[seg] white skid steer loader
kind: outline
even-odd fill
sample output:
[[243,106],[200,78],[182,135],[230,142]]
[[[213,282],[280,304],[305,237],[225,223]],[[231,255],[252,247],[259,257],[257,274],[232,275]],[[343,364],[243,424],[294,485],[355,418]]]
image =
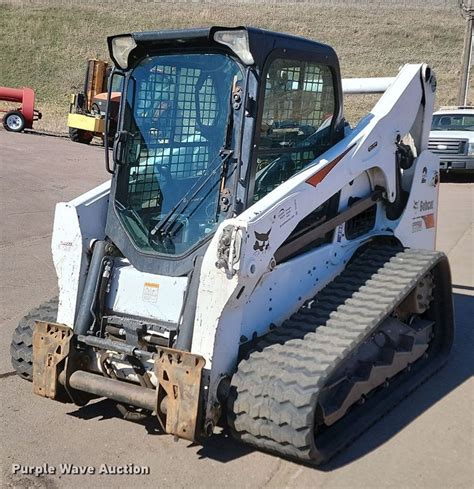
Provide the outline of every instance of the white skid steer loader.
[[[425,64],[405,65],[394,79],[341,80],[337,56],[331,47],[305,39],[253,28],[215,28],[137,33],[109,37],[109,51],[115,66],[112,79],[122,81],[121,107],[111,160],[106,147],[106,166],[113,179],[70,202],[57,204],[52,246],[59,287],[59,301],[51,301],[28,315],[15,331],[12,346],[13,363],[21,375],[32,380],[35,394],[81,406],[97,396],[115,399],[127,417],[156,416],[165,432],[193,441],[212,435],[217,423],[226,423],[235,437],[254,446],[304,463],[319,464],[326,461],[442,365],[453,342],[453,316],[450,272],[446,257],[435,250],[439,178],[437,157],[427,150],[436,86],[434,74]],[[377,105],[352,130],[343,118],[343,93],[383,92]]]

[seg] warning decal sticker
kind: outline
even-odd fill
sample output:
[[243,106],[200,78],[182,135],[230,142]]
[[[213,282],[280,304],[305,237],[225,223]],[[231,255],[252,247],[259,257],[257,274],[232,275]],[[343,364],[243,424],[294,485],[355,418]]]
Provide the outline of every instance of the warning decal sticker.
[[153,303],[157,303],[158,299],[159,287],[161,286],[157,283],[147,282],[144,283],[143,293],[142,297],[145,302]]

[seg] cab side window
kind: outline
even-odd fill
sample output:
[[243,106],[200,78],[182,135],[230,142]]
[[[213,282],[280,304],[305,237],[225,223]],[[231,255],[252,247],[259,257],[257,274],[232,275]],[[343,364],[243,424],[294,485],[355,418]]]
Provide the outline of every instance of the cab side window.
[[277,58],[271,64],[266,72],[264,101],[260,132],[260,141],[257,151],[257,165],[254,196],[254,202],[260,199],[324,152],[331,144],[332,121],[336,107],[332,74],[328,66],[307,61]]

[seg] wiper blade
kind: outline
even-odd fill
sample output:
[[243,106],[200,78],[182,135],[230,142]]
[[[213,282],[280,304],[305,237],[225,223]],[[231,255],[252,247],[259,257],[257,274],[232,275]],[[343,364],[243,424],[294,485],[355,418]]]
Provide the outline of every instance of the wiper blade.
[[146,236],[147,229],[144,225],[138,213],[133,209],[129,207],[125,207],[122,203],[116,202],[116,204],[120,211],[123,212],[127,213],[128,216],[132,217],[134,221],[141,229],[145,234]]
[[159,234],[166,235],[169,230],[173,225],[177,218],[172,219],[173,215],[183,213],[189,206],[194,198],[198,195],[213,176],[218,172],[234,152],[231,150],[222,149],[216,156],[215,161],[219,156],[221,159],[220,164],[213,167],[210,173],[202,175],[191,188],[177,203],[159,223],[150,231],[150,235],[154,237]]

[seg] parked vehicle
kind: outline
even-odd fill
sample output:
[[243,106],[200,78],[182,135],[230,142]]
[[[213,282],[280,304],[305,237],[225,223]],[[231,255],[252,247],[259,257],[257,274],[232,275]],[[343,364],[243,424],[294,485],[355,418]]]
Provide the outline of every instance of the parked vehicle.
[[440,170],[446,172],[454,171],[459,172],[474,172],[474,107],[445,107],[434,113],[430,135],[429,144],[429,149],[440,157]]
[[0,112],[6,112],[2,120],[4,128],[8,131],[15,132],[21,132],[25,129],[32,129],[34,120],[36,121],[42,118],[42,113],[35,109],[35,93],[33,89],[26,87],[20,89],[5,87],[0,87],[0,101],[21,103],[21,106],[12,110],[0,110]]
[[[91,142],[94,136],[103,138],[105,131],[105,118],[108,104],[110,103],[109,111],[108,130],[109,136],[112,140],[115,134],[119,103],[120,101],[120,86],[112,88],[109,99],[107,91],[108,82],[111,70],[107,62],[97,59],[88,59],[84,84],[84,88],[82,92],[71,94],[68,120],[69,136],[72,141],[87,144]],[[120,84],[121,78],[116,78]]]

